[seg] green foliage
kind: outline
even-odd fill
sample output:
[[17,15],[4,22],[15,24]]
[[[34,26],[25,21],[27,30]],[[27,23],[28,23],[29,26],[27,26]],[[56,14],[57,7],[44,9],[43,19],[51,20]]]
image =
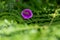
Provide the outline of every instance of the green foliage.
[[[60,0],[0,0],[0,40],[60,40]],[[21,17],[21,12],[23,9],[27,9],[25,8],[31,9],[33,13],[33,17],[32,18],[28,20],[24,20],[22,16]]]
[[[9,0],[9,1],[7,0],[1,1],[0,4],[1,6],[0,7],[3,16],[3,13],[8,12],[6,13],[7,16],[5,18],[10,19],[10,18],[13,19],[13,18],[16,19],[15,16],[18,17],[17,20],[14,21],[17,21],[17,23],[27,23],[27,24],[30,24],[33,23],[34,24],[34,23],[38,23],[38,24],[41,23],[42,26],[43,21],[45,23],[46,21],[48,21],[48,23],[50,23],[50,21],[51,21],[52,17],[49,15],[55,13],[55,11],[60,7],[56,7],[60,5],[58,5],[56,0],[33,0],[31,1],[31,0],[26,0],[25,2],[24,0]],[[28,8],[31,9],[33,11],[33,17],[30,19],[29,20],[25,20],[21,17],[21,12],[24,9]],[[14,16],[10,16],[10,15],[14,15]],[[1,18],[4,18],[4,17],[1,17]],[[9,15],[10,17],[8,17]],[[22,21],[22,20],[24,20]],[[44,20],[42,21],[42,20]],[[5,15],[5,14],[4,14]],[[44,15],[43,15],[44,14]],[[18,20],[19,20],[19,21]],[[21,20],[21,21],[20,20]],[[44,24],[43,25],[44,25]]]

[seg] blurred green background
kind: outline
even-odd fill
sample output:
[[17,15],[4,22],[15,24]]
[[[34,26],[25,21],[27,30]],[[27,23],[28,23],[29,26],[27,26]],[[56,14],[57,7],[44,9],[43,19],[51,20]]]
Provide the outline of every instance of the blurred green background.
[[[0,0],[0,40],[60,40],[60,0]],[[22,10],[27,9],[27,8],[32,10],[33,13],[33,17],[27,20],[23,19],[23,17],[21,15]]]

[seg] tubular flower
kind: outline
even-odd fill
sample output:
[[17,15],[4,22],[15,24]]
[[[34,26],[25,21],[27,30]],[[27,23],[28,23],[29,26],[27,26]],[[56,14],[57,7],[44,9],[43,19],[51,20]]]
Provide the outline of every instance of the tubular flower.
[[25,19],[27,19],[32,18],[33,14],[31,10],[29,9],[24,9],[21,13],[22,17]]

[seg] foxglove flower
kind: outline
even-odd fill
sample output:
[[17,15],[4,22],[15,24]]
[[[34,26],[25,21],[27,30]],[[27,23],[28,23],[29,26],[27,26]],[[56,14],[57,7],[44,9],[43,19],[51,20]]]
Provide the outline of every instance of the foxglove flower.
[[32,18],[33,14],[31,10],[29,9],[24,9],[21,13],[22,17],[25,19],[27,19]]

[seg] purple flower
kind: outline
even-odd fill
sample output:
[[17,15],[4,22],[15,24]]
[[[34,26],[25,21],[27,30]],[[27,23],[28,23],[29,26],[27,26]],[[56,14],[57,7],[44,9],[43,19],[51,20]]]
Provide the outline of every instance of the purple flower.
[[24,9],[21,13],[22,17],[25,19],[27,19],[32,18],[33,14],[31,10],[29,9]]

